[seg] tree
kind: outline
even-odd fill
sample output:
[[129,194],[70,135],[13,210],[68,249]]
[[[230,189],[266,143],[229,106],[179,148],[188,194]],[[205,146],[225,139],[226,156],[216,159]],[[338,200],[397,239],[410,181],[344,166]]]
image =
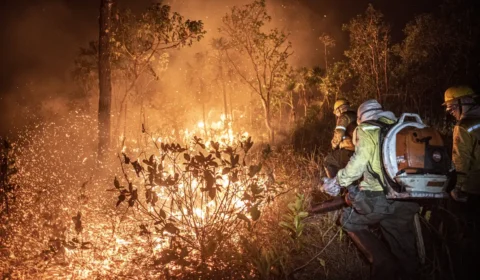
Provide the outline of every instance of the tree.
[[[110,31],[112,79],[115,94],[112,99],[118,101],[116,116],[115,134],[117,133],[122,119],[127,113],[126,107],[129,100],[142,105],[148,93],[152,91],[154,85],[160,80],[161,72],[166,70],[169,57],[169,51],[194,44],[193,42],[201,40],[205,33],[202,22],[185,19],[179,14],[171,11],[170,6],[154,3],[141,14],[135,14],[128,10],[121,10],[116,12],[111,24]],[[91,42],[88,48],[82,48],[80,55],[76,61],[76,68],[74,72],[77,80],[83,85],[86,80],[97,77],[91,74],[97,72],[98,66],[92,58],[99,55],[97,42]]]
[[[227,104],[227,96],[226,83],[226,79],[228,75],[228,68],[224,66],[224,63],[227,62],[225,55],[225,51],[228,47],[224,39],[225,38],[214,38],[211,43],[212,49],[213,47],[214,52],[213,56],[217,74],[216,81],[221,84],[222,91],[223,97],[223,104],[224,108],[225,120],[224,124],[226,125],[229,120],[229,112]],[[230,114],[230,120],[234,116]]]
[[399,62],[394,70],[394,74],[396,82],[395,87],[401,97],[399,104],[405,109],[419,113],[428,121],[437,122],[443,122],[445,118],[445,109],[441,106],[445,89],[455,84],[468,84],[475,87],[479,79],[480,57],[477,50],[480,44],[480,20],[474,15],[480,12],[470,0],[460,0],[458,1],[445,1],[438,11],[427,14],[418,15],[404,27],[405,38],[402,42],[394,47],[394,52],[398,57]]
[[343,26],[343,30],[350,32],[350,48],[345,53],[351,68],[352,73],[356,83],[356,95],[360,96],[364,99],[371,98],[376,98],[379,102],[383,101],[384,96],[388,95],[389,89],[390,63],[389,59],[390,51],[390,30],[388,25],[383,22],[383,14],[374,9],[372,5],[369,5],[364,15],[359,15]]
[[325,66],[325,70],[328,71],[328,61],[327,48],[331,47],[335,47],[335,40],[328,35],[324,33],[319,37],[319,40],[323,43],[324,47],[324,54]]
[[[265,0],[258,0],[240,8],[235,6],[231,9],[230,13],[223,17],[223,24],[220,30],[221,34],[225,36],[230,48],[225,50],[226,55],[230,63],[240,77],[260,99],[263,108],[265,124],[269,132],[269,141],[273,144],[275,131],[272,121],[272,116],[275,93],[281,91],[281,83],[288,67],[287,58],[293,53],[290,51],[291,43],[287,41],[287,35],[277,29],[273,29],[266,33],[262,31],[262,27],[271,20],[266,11]],[[233,59],[232,52],[236,52],[245,57],[241,63]]]
[[111,103],[112,89],[111,80],[110,53],[111,21],[113,0],[101,0],[100,9],[100,14],[99,23],[100,27],[99,38],[99,55],[98,64],[99,86],[99,96],[98,119],[98,154],[100,159],[103,158],[109,146],[110,136],[110,127]]

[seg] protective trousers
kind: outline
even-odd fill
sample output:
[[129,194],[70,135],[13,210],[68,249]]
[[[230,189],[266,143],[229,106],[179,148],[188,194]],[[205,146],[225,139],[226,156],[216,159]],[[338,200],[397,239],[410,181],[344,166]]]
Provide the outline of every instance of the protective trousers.
[[[418,265],[418,259],[413,221],[415,213],[420,209],[418,203],[387,200],[382,192],[361,191],[356,195],[351,208],[345,208],[341,221],[343,227],[348,233],[354,243],[370,262],[372,266],[371,275],[371,279],[395,279],[399,276],[403,279],[410,279],[416,276]],[[369,229],[369,226],[380,225],[383,238],[387,241],[388,246]]]
[[469,195],[466,203],[452,202],[454,204],[450,208],[460,222],[459,232],[455,234],[449,233],[447,239],[451,254],[451,260],[453,264],[455,279],[460,280],[478,279],[478,269],[480,266],[480,195]]

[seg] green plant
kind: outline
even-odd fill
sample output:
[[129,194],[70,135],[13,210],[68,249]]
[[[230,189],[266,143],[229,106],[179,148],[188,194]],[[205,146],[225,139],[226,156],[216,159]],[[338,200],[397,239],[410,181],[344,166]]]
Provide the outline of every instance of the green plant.
[[305,225],[303,221],[308,215],[308,212],[305,211],[305,198],[303,194],[297,194],[294,202],[288,204],[288,209],[289,209],[288,213],[283,216],[283,220],[279,224],[281,227],[289,231],[290,235],[289,236],[295,241],[298,246],[299,244],[299,238],[302,236]]

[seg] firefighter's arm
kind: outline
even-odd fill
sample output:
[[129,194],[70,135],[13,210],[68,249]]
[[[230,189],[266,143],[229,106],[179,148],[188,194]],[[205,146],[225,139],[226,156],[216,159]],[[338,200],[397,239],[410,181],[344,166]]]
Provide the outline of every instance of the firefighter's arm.
[[374,153],[373,152],[374,144],[368,135],[359,127],[357,127],[356,132],[356,141],[355,152],[350,159],[347,165],[344,169],[339,170],[337,174],[337,181],[342,187],[346,187],[355,181],[361,178],[366,169],[368,163],[370,159],[370,155]]
[[336,126],[334,131],[334,135],[331,141],[332,147],[332,149],[336,149],[340,144],[344,137],[346,132],[346,128],[348,125],[348,120],[346,116],[342,115],[343,116],[338,117],[336,122]]
[[470,168],[470,164],[472,160],[473,139],[466,129],[458,125],[454,127],[453,138],[452,160],[455,166],[457,174],[457,182],[456,189],[462,190],[466,180],[466,175]]

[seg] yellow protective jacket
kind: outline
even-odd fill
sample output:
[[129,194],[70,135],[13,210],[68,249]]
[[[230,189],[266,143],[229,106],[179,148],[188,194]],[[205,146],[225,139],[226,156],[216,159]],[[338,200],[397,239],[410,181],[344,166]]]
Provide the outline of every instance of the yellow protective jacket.
[[480,117],[474,118],[467,118],[462,119],[455,125],[453,133],[453,139],[452,160],[455,166],[457,174],[457,183],[456,187],[467,193],[476,194],[480,194]]
[[331,141],[332,147],[335,150],[338,146],[340,149],[344,149],[354,151],[355,148],[353,144],[353,133],[355,129],[356,125],[356,113],[352,111],[346,111],[339,116],[336,121],[336,126],[334,131],[334,135]]
[[[363,176],[363,180],[360,182],[359,186],[361,190],[377,191],[383,191],[382,185],[385,185],[382,166],[381,165],[381,150],[379,141],[380,139],[380,127],[375,125],[363,122],[357,126],[355,132],[356,140],[355,151],[353,155],[345,168],[340,170],[337,174],[337,181],[342,187],[346,187]],[[378,120],[387,124],[392,124],[396,121],[383,117]]]

